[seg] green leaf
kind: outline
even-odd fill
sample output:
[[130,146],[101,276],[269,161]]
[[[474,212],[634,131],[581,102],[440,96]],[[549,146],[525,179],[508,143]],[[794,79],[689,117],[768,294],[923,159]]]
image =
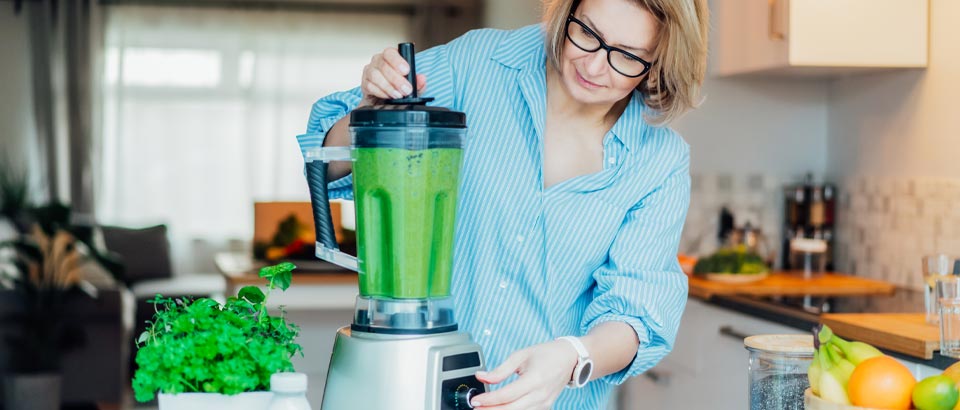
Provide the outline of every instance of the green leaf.
[[263,302],[265,298],[265,294],[263,292],[259,287],[255,286],[245,286],[240,290],[238,294],[240,298],[245,299],[250,302],[254,304],[258,304]]
[[266,266],[260,269],[259,274],[260,277],[269,279],[276,276],[282,272],[286,272],[288,273],[297,268],[293,263],[288,262],[284,262],[279,264],[271,266]]
[[274,278],[274,282],[276,286],[285,291],[290,286],[292,279],[292,273],[289,271],[278,272]]
[[137,340],[137,344],[140,345],[144,344],[149,338],[150,334],[148,331],[143,331],[140,335]]

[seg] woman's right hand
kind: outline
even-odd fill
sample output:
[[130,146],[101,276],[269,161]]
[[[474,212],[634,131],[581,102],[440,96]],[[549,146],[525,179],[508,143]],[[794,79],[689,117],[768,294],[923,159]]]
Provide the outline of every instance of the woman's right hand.
[[[396,47],[389,47],[372,57],[370,63],[364,67],[361,83],[361,90],[364,95],[359,106],[369,106],[383,104],[383,100],[402,98],[412,93],[412,86],[406,77],[410,69],[409,65],[399,53]],[[417,91],[422,91],[426,85],[426,79],[425,75],[417,74]]]

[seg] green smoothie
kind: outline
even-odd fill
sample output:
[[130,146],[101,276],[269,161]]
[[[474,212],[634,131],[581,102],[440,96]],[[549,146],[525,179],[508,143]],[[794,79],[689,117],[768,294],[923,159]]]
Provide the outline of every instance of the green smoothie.
[[458,183],[458,178],[463,150],[454,148],[435,148],[419,150],[410,150],[398,148],[356,148],[354,152],[354,189],[357,214],[359,274],[360,295],[397,298],[449,297]]

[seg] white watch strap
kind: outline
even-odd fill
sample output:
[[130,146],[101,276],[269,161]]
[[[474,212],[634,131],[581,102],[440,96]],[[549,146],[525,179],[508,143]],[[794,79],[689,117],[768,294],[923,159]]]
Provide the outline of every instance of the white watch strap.
[[557,338],[557,340],[564,340],[570,343],[574,347],[577,352],[579,357],[577,361],[582,361],[589,358],[589,353],[579,338],[571,336],[562,336]]

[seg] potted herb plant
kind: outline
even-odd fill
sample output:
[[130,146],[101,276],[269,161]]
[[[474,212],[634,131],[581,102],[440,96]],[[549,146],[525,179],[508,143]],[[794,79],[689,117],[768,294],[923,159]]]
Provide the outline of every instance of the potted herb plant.
[[13,409],[59,409],[60,369],[62,355],[71,348],[78,347],[83,343],[83,333],[71,309],[72,303],[78,299],[95,297],[96,289],[85,280],[107,274],[93,256],[94,252],[67,230],[58,228],[48,231],[35,224],[31,233],[10,241],[0,242],[0,300],[3,324],[14,324],[7,328],[6,341],[10,348],[10,371],[4,379],[5,407]]
[[286,291],[291,282],[293,263],[282,263],[260,269],[259,276],[267,281],[265,294],[257,285],[241,288],[237,296],[228,298],[223,304],[208,298],[199,298],[194,300],[165,298],[159,295],[153,300],[156,312],[146,331],[138,337],[136,362],[139,367],[133,379],[133,387],[137,401],[150,401],[159,393],[160,410],[204,410],[215,409],[266,410],[272,396],[269,390],[270,376],[275,373],[293,371],[292,356],[303,353],[301,347],[293,342],[300,331],[297,326],[286,321],[282,308],[278,315],[271,315],[267,309],[268,296],[276,287]]

